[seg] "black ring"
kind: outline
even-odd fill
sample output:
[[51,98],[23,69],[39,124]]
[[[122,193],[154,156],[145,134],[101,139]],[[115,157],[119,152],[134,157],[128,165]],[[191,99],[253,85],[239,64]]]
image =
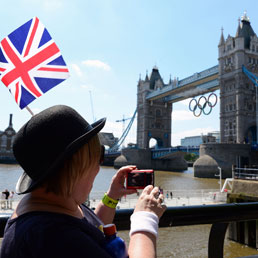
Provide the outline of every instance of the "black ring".
[[[211,113],[212,109],[217,103],[217,96],[216,94],[212,92],[213,93],[209,94],[208,98],[207,98],[204,96],[199,97],[198,102],[194,97],[189,103],[189,110],[193,112],[194,116],[198,117],[200,116],[202,112],[206,115],[209,115]],[[210,98],[214,95],[215,97],[215,102],[212,104],[210,100]],[[210,106],[210,110],[208,112],[204,110],[207,106],[207,104],[209,108]],[[200,103],[203,97],[205,101],[204,102],[202,106]],[[197,108],[201,109],[199,113],[196,113]],[[195,101],[195,104],[192,108],[192,102]]]
[[[201,108],[203,110],[205,107],[207,103],[207,100],[205,96],[202,96],[199,99],[197,103],[199,108]],[[200,102],[203,97],[205,99],[205,102],[204,103],[203,106],[201,106]],[[201,107],[200,107],[201,106]]]

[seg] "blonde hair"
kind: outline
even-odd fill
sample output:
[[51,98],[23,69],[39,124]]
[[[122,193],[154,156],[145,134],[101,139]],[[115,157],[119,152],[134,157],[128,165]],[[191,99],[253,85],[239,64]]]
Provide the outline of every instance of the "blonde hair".
[[52,192],[58,195],[62,195],[66,197],[71,195],[75,184],[83,175],[88,174],[95,165],[99,163],[100,158],[101,154],[101,147],[98,135],[95,135],[83,146],[75,153],[72,156],[72,157],[66,160],[62,168],[53,176],[49,178],[45,181],[44,185],[46,189],[46,192]]

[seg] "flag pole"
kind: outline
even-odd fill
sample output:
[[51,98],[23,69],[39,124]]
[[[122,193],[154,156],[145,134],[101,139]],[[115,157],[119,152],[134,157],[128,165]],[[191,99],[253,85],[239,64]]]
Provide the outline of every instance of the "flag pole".
[[34,114],[31,109],[27,106],[26,107],[26,108],[33,117],[34,115]]

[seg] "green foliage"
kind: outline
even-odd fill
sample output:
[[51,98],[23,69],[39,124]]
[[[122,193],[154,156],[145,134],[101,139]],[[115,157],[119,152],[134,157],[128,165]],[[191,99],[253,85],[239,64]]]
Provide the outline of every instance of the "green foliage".
[[193,153],[189,153],[185,154],[184,158],[186,161],[193,162],[197,160],[199,156]]

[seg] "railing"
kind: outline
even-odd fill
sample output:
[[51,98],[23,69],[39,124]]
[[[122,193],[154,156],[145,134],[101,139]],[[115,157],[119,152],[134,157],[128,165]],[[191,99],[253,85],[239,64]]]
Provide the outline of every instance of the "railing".
[[258,169],[256,168],[250,168],[246,167],[242,168],[237,168],[233,166],[232,169],[232,177],[235,179],[252,180],[258,180]]
[[[194,74],[179,81],[177,85],[169,85],[157,90],[150,92],[146,97],[146,99],[150,100],[151,99],[158,96],[165,95],[165,102],[170,101],[177,98],[181,98],[184,96],[181,94],[176,96],[172,96],[169,93],[173,91],[175,88],[179,88],[192,83],[214,75],[218,74],[218,65],[217,65],[195,74]],[[214,79],[214,80],[204,83],[200,86],[200,89],[208,89],[213,88],[219,86],[219,83],[217,79]],[[196,95],[200,95],[200,91],[199,93]],[[171,96],[167,96],[168,95],[169,95]]]
[[[222,193],[217,189],[202,189],[174,190],[172,191],[168,189],[163,189],[164,199],[164,203],[169,207],[183,206],[206,205],[215,204],[226,203],[227,195],[226,191]],[[135,194],[131,195],[124,197],[122,197],[118,204],[117,209],[129,209],[135,207],[139,197]],[[91,209],[95,209],[101,200],[105,192],[94,192],[90,197],[90,199],[87,204]]]
[[200,80],[204,78],[208,77],[215,74],[218,74],[218,65],[217,65],[215,66],[214,66],[198,73],[193,74],[193,75],[179,81],[179,87],[191,83],[195,81]]
[[165,156],[171,153],[179,152],[196,153],[194,154],[199,155],[199,146],[195,147],[191,147],[179,146],[177,147],[164,148],[156,149],[152,149],[151,152],[152,159],[160,158],[161,157]]
[[[208,258],[223,258],[224,240],[228,225],[231,222],[254,220],[258,219],[258,201],[253,203],[236,203],[215,205],[203,206],[168,207],[160,220],[159,227],[165,227],[186,226],[195,225],[212,224],[209,237],[208,248]],[[117,210],[114,221],[118,230],[129,230],[130,226],[130,217],[134,209],[125,209],[123,210]],[[0,218],[0,237],[3,237],[4,227],[10,215],[2,215]]]

